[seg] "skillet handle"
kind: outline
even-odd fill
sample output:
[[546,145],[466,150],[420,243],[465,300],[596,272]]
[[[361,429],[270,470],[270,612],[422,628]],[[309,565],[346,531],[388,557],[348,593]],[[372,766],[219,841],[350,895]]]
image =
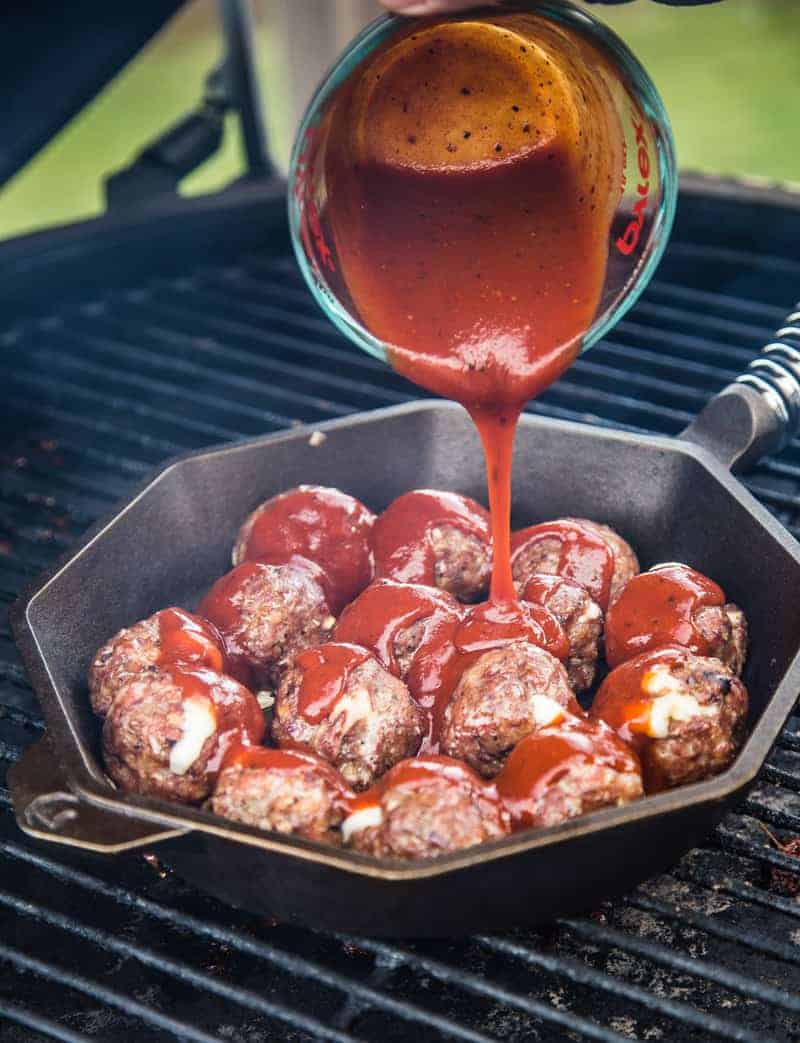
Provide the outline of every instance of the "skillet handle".
[[70,789],[66,777],[47,736],[26,749],[21,758],[9,769],[7,777],[17,823],[24,832],[37,838],[101,853],[112,854],[149,846],[188,831],[180,829],[169,829],[99,808],[82,800]]
[[700,445],[709,450],[726,466],[734,470],[746,470],[765,455],[782,449],[800,429],[800,302],[771,340],[750,364],[745,372],[710,401],[679,437]]

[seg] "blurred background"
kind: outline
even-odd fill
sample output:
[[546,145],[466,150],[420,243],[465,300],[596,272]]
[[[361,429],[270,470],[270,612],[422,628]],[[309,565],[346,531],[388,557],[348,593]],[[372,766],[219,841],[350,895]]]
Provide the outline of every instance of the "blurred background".
[[[800,157],[796,133],[800,101],[800,19],[796,0],[728,0],[708,6],[677,9],[640,0],[617,7],[591,6],[592,13],[608,23],[625,40],[647,68],[663,96],[674,124],[681,169],[800,185]],[[200,100],[205,75],[220,58],[220,38],[215,0],[192,0],[72,123],[0,192],[0,238],[97,214],[103,209],[102,176],[125,165],[141,147]],[[295,125],[310,93],[326,67],[351,36],[380,9],[374,0],[254,0],[260,78],[273,154],[285,170]],[[187,194],[204,193],[222,186],[243,169],[236,117],[230,117],[221,151],[185,180],[180,189]],[[46,55],[42,56],[42,75],[47,76]]]

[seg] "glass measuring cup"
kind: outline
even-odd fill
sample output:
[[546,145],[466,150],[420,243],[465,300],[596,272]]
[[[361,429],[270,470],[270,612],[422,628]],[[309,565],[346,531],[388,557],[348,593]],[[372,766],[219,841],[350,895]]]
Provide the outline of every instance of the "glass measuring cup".
[[[549,243],[542,239],[537,216],[513,221],[519,265],[507,269],[505,306],[516,331],[523,319],[514,312],[528,306],[535,321],[536,307],[528,299],[543,293],[554,316],[576,312],[570,332],[571,346],[553,372],[557,375],[578,352],[590,348],[631,307],[648,282],[665,248],[675,211],[677,180],[672,134],[663,105],[650,78],[621,40],[602,24],[565,0],[542,0],[413,20],[384,15],[367,27],[341,55],[313,97],[297,135],[289,171],[289,212],[292,241],[301,269],[317,301],[332,321],[365,351],[393,364],[416,335],[413,298],[434,289],[446,299],[453,291],[452,273],[462,264],[457,249],[413,285],[407,270],[394,284],[392,270],[385,275],[381,308],[389,314],[393,297],[399,304],[384,322],[361,287],[377,254],[372,243],[372,261],[359,260],[359,238],[372,234],[367,199],[380,211],[395,196],[391,173],[396,167],[435,177],[502,165],[507,172],[543,142],[566,156],[575,198],[544,192],[541,212],[564,206],[564,232],[581,230],[574,250],[586,252],[586,268],[596,267],[594,282],[572,290],[568,279],[558,285],[552,245],[562,242],[557,221],[547,224]],[[342,156],[350,174],[382,162],[385,181],[375,182],[361,200],[335,217],[342,190]],[[393,243],[416,236],[413,221],[396,223]],[[529,236],[542,242],[538,265],[536,255],[519,236]],[[504,293],[487,282],[481,289],[483,295]],[[452,335],[445,318],[439,336]],[[461,55],[453,66],[454,38]],[[424,385],[448,395],[447,387]],[[474,62],[467,56],[477,43]]]

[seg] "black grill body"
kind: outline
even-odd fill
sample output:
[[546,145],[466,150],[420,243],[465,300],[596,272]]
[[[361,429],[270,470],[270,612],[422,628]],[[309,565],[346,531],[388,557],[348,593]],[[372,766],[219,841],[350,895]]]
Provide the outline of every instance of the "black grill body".
[[[240,913],[203,896],[141,856],[95,857],[27,840],[16,828],[6,799],[0,823],[0,884],[3,1039],[427,1039],[791,1039],[800,1032],[798,905],[791,896],[797,860],[775,844],[800,831],[798,719],[792,715],[749,797],[673,869],[623,898],[547,928],[447,942],[385,943],[294,928]],[[416,398],[416,390],[344,342],[316,312],[289,258],[281,210],[267,190],[246,187],[198,204],[160,205],[139,214],[10,245],[3,250],[4,441],[0,589],[7,603],[85,529],[167,456],[204,445]],[[532,409],[541,415],[664,434],[677,434],[706,400],[745,366],[795,300],[800,264],[794,258],[800,215],[791,198],[690,185],[682,200],[676,233],[656,279],[634,311]],[[1,757],[9,765],[42,731],[42,722],[5,628],[2,649]],[[800,523],[800,453],[795,442],[780,457],[763,462],[745,481],[790,531]]]

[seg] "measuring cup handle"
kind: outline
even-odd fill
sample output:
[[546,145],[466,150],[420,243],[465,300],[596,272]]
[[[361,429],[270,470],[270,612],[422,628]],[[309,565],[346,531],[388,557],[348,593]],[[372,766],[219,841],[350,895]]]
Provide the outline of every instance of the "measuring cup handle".
[[735,470],[745,470],[765,455],[782,449],[800,430],[800,302],[777,331],[774,338],[749,365],[746,371],[711,400],[692,423],[679,436],[707,448],[728,467]]

